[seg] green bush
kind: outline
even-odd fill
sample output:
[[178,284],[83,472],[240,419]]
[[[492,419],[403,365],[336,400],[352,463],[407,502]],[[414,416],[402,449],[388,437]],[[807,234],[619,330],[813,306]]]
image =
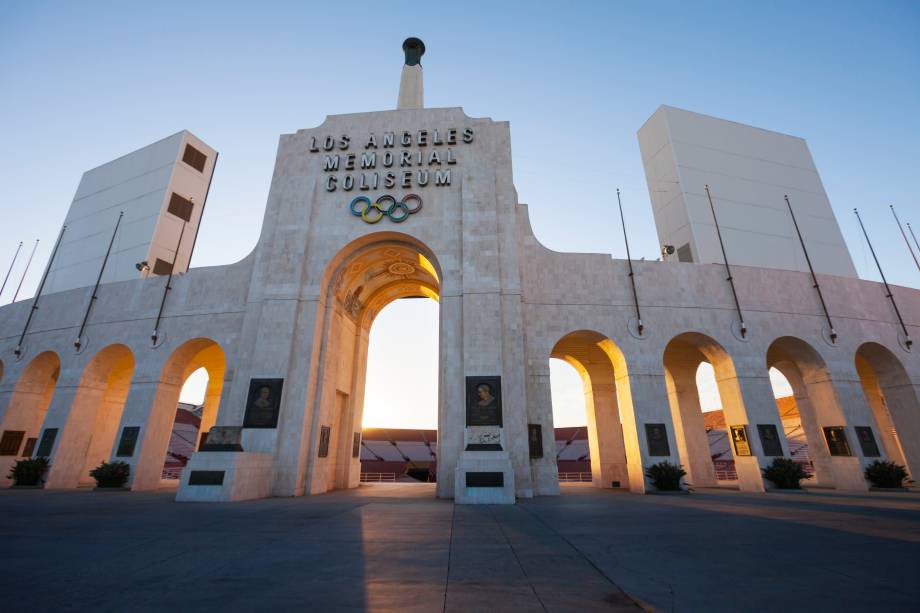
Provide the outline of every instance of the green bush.
[[37,457],[35,458],[29,458],[16,461],[10,471],[8,478],[12,479],[14,485],[21,486],[33,486],[38,485],[43,481],[43,477],[50,465],[47,457]]
[[119,488],[124,486],[128,479],[130,474],[130,465],[121,461],[117,461],[111,463],[103,462],[89,473],[96,481],[98,487],[104,487]]
[[865,478],[876,487],[883,488],[899,488],[904,487],[908,474],[904,466],[895,463],[890,461],[883,461],[877,460],[866,466],[864,473]]
[[663,461],[651,466],[646,470],[645,475],[652,480],[653,485],[660,491],[681,491],[681,479],[687,474],[680,465],[674,465],[667,461]]
[[800,464],[790,459],[778,457],[774,459],[772,463],[769,467],[762,469],[763,476],[770,481],[779,489],[801,489],[800,481],[808,477]]

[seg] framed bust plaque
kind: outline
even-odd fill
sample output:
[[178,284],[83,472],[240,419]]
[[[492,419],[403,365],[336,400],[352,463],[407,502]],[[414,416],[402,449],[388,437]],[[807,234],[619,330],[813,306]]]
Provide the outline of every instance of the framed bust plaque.
[[501,376],[467,376],[466,381],[466,426],[502,426],[501,385]]
[[876,441],[871,427],[867,426],[855,426],[854,429],[864,457],[880,457],[881,455],[880,450]]
[[831,456],[852,456],[846,435],[845,427],[824,427],[823,429],[829,452]]
[[665,424],[661,423],[646,423],[645,428],[648,446],[650,456],[670,456],[669,446]]
[[738,425],[734,426],[730,426],[730,428],[734,450],[737,456],[751,456],[751,450],[748,438],[747,427],[744,425]]
[[243,428],[273,428],[277,427],[283,383],[284,379],[251,379],[244,417]]

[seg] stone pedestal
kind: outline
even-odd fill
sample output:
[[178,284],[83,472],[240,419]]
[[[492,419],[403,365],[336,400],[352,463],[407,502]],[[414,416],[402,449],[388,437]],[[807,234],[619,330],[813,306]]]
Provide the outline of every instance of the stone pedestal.
[[175,500],[185,502],[222,502],[237,501],[270,497],[271,491],[273,456],[269,453],[233,452],[195,452],[183,472],[180,486]]
[[465,450],[461,452],[460,458],[455,471],[454,488],[454,503],[459,504],[515,504],[514,473],[509,453],[505,449],[502,429],[497,427],[467,427],[465,433]]

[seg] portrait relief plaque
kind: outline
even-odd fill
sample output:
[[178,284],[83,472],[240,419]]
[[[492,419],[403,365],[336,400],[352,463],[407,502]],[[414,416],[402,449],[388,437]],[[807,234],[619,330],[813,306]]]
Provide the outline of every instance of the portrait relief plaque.
[[730,426],[731,435],[735,453],[738,456],[752,456],[746,425],[736,425],[734,426]]
[[542,424],[528,424],[528,432],[529,452],[530,458],[535,459],[543,458]]
[[279,378],[271,379],[258,379],[252,378],[250,384],[244,418],[243,427],[248,428],[276,428],[278,420],[283,384],[284,380]]
[[139,435],[140,427],[134,426],[127,426],[123,428],[116,453],[116,457],[129,457],[133,456],[135,448]]
[[783,456],[782,446],[778,434],[777,426],[773,424],[757,424],[758,431],[762,447],[765,456],[776,457]]
[[466,426],[502,426],[501,389],[501,376],[467,376],[466,381],[466,401],[467,405]]
[[846,435],[845,427],[824,427],[823,429],[829,452],[833,456],[852,456]]
[[361,441],[361,432],[354,432],[353,437],[353,442],[352,457],[357,459],[360,455]]
[[331,428],[328,426],[321,426],[320,438],[319,442],[318,457],[328,457],[329,446],[331,435]]
[[41,437],[36,454],[36,457],[47,457],[51,455],[58,432],[58,428],[46,428]]
[[37,443],[37,438],[31,437],[26,440],[26,443],[22,451],[21,457],[25,457],[27,458],[32,456],[34,450]]
[[881,453],[876,441],[871,427],[867,426],[855,426],[854,428],[864,457],[880,457]]
[[25,431],[4,431],[2,437],[0,440],[0,455],[5,456],[15,456],[18,452],[23,439],[25,436]]
[[670,456],[669,444],[667,437],[666,425],[662,423],[646,423],[645,428],[648,446],[650,456]]

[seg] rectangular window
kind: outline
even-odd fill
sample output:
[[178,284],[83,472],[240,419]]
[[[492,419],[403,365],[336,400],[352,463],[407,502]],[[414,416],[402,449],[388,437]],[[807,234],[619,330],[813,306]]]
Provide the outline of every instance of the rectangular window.
[[168,275],[172,270],[172,264],[161,259],[157,258],[154,265],[153,270],[154,275]]
[[689,243],[688,243],[681,246],[677,249],[678,261],[692,263],[693,261],[691,249]]
[[182,161],[200,172],[203,172],[206,163],[207,157],[204,153],[187,144],[183,154]]
[[2,437],[0,440],[0,456],[13,456],[17,455],[26,432],[22,431],[4,431]]
[[187,222],[191,220],[194,204],[191,200],[185,198],[175,193],[172,193],[168,207],[168,212]]

